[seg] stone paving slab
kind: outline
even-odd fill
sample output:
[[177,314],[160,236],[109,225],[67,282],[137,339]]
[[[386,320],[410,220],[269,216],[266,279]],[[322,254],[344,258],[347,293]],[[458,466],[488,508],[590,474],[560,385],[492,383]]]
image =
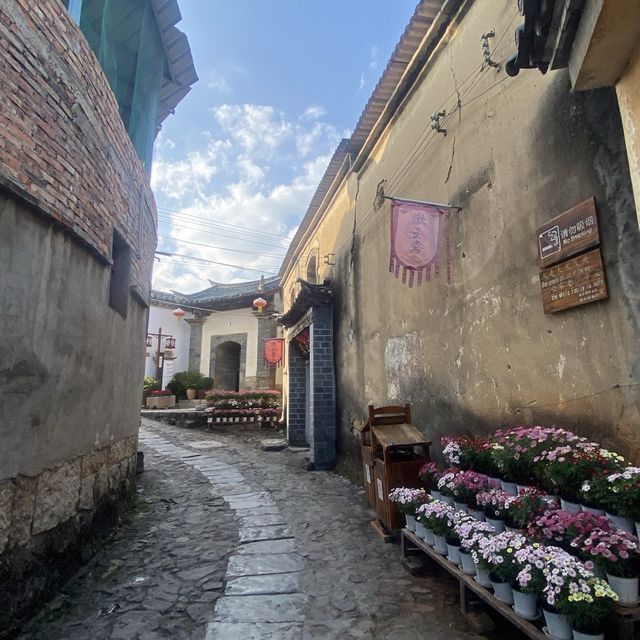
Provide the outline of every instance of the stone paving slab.
[[302,594],[287,594],[283,595],[228,596],[220,599],[216,605],[214,621],[221,622],[304,622],[303,610],[306,599]]
[[253,576],[267,574],[274,574],[287,573],[301,570],[304,566],[304,559],[299,555],[294,553],[288,554],[281,554],[264,554],[242,555],[234,555],[230,557],[227,569],[227,577],[242,576]]
[[270,515],[279,514],[280,512],[279,508],[274,504],[260,507],[252,508],[235,508],[234,510],[238,516],[243,518],[248,516],[255,515]]
[[241,543],[263,540],[274,540],[286,538],[292,538],[293,534],[288,527],[279,525],[270,525],[272,526],[256,527],[244,527],[240,529],[239,534]]
[[262,575],[256,575],[244,576],[228,580],[225,592],[226,596],[241,595],[293,594],[299,592],[300,580],[300,572],[285,573]]
[[205,640],[302,640],[302,625],[298,623],[230,623],[216,622],[208,625]]
[[275,525],[285,525],[286,523],[284,517],[279,513],[267,514],[254,514],[243,516],[241,518],[244,526],[247,527],[257,526],[259,527]]
[[278,554],[286,554],[291,553],[297,550],[297,545],[294,538],[284,538],[286,539],[259,541],[246,543],[241,545],[236,549],[234,558],[238,555],[265,554],[269,555]]

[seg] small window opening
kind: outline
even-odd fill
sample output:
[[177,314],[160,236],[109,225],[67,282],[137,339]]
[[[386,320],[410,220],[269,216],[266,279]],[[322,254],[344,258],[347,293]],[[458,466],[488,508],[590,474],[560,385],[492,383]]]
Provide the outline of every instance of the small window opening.
[[316,284],[317,280],[317,275],[316,256],[312,256],[308,262],[307,267],[307,282],[312,284]]
[[123,237],[116,231],[114,230],[112,244],[112,261],[109,291],[109,306],[111,307],[124,318],[126,318],[129,295],[130,270],[131,260],[130,249]]

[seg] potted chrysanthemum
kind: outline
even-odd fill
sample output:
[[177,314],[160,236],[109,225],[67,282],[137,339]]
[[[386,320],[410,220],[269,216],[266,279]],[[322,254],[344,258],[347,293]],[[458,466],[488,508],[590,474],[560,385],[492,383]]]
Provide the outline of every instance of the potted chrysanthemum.
[[562,608],[569,595],[579,591],[583,582],[592,579],[593,575],[579,559],[563,550],[557,548],[546,557],[544,568],[545,584],[542,594],[542,608],[549,635],[558,640],[571,640],[573,636],[568,615],[564,613]]
[[580,581],[580,588],[566,597],[559,606],[562,613],[568,616],[573,633],[573,640],[604,640],[604,631],[605,625],[612,612],[613,606],[618,599],[617,595],[606,581],[596,577]]
[[407,528],[412,532],[416,532],[416,522],[415,517],[417,508],[421,505],[429,501],[430,497],[424,489],[420,489],[403,487],[393,488],[389,495],[389,500],[397,505],[399,511],[405,515],[406,523]]
[[490,569],[490,577],[495,597],[506,604],[513,604],[513,597],[511,584],[515,579],[520,569],[515,559],[514,553],[526,545],[526,538],[521,534],[505,531],[490,538],[480,546],[479,553],[482,558],[488,565]]
[[619,601],[622,606],[636,606],[638,602],[639,591],[638,587],[640,571],[640,551],[638,538],[624,531],[607,531],[600,529],[595,529],[588,534],[575,539],[572,545],[578,549],[598,567],[606,573],[607,580],[619,597]]
[[505,519],[509,503],[515,498],[500,489],[492,489],[490,490],[481,492],[476,495],[476,500],[478,507],[484,511],[486,521],[490,523],[495,528],[498,533],[504,531],[505,525]]
[[474,471],[467,470],[460,473],[455,476],[452,481],[454,497],[454,507],[458,510],[468,510],[473,511],[472,515],[477,518],[478,516],[478,506],[476,500],[476,495],[489,489],[487,477]]
[[471,518],[459,521],[454,527],[456,535],[460,541],[460,548],[459,553],[463,572],[469,575],[475,575],[485,569],[484,575],[478,577],[478,581],[484,586],[490,586],[490,582],[488,572],[488,566],[478,567],[474,558],[474,551],[477,555],[479,549],[480,541],[485,539],[495,534],[495,528],[486,522]]
[[526,545],[514,553],[514,557],[519,570],[512,585],[514,601],[514,609],[517,614],[526,619],[531,620],[537,619],[541,614],[538,608],[538,601],[546,584],[546,579],[544,573],[545,564],[550,556],[563,550],[556,547],[549,547],[536,543]]
[[437,482],[444,472],[436,462],[426,462],[420,469],[418,474],[420,479],[427,487],[432,497],[436,499],[440,499],[441,495],[439,491],[437,491]]
[[449,505],[441,501],[436,500],[420,506],[416,512],[419,520],[423,522],[425,528],[433,533],[435,550],[442,555],[447,555],[448,551],[446,537],[451,527],[450,523],[456,511]]

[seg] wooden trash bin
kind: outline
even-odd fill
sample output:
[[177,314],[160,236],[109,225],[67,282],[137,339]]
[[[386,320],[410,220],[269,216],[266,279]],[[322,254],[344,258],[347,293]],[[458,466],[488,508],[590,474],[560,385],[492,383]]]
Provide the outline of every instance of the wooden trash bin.
[[356,428],[360,435],[361,443],[361,452],[363,468],[363,487],[367,501],[371,507],[375,508],[375,493],[374,464],[371,443],[371,433],[369,423],[365,422]]
[[374,505],[378,521],[374,526],[377,532],[386,539],[390,532],[401,528],[404,523],[404,517],[389,499],[390,490],[399,487],[413,487],[418,488],[424,485],[419,478],[419,470],[429,459],[429,448],[431,443],[411,422],[411,412],[409,404],[404,406],[369,407],[369,420],[367,424],[370,441],[370,451],[365,452],[363,443],[363,463],[365,467],[365,456],[371,455],[373,470]]

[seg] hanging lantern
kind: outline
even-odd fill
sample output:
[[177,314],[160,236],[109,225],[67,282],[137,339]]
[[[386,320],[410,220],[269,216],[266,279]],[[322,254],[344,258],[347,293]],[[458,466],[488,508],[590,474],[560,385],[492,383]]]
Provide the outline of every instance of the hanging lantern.
[[262,313],[264,309],[267,305],[268,304],[266,300],[261,297],[259,297],[253,301],[253,305],[258,311],[258,312]]
[[145,358],[150,356],[151,354],[150,350],[148,349],[146,349],[145,356]]
[[153,341],[153,339],[151,335],[148,335],[146,339],[146,346],[148,347],[152,347]]
[[177,357],[172,349],[165,349],[164,354],[164,359],[168,361],[171,361],[177,359]]
[[175,349],[176,343],[176,341],[174,337],[167,337],[165,340],[165,347],[170,350]]
[[180,308],[179,307],[172,311],[172,314],[179,320],[185,316],[186,312]]

